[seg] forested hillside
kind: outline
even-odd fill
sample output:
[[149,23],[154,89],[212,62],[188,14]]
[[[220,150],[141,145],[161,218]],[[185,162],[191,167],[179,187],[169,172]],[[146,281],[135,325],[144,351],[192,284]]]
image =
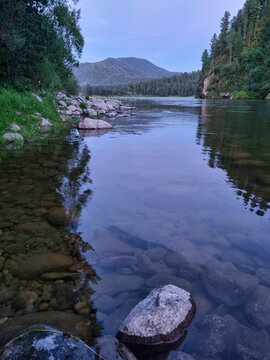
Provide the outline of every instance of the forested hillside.
[[29,90],[31,87],[54,90],[58,89],[65,90],[69,92],[75,92],[77,87],[72,72],[72,68],[77,62],[77,57],[81,54],[84,42],[78,24],[80,12],[72,7],[72,3],[76,4],[78,0],[18,0],[14,1],[6,0],[0,0],[0,83],[14,86],[17,90]]
[[136,96],[140,95],[145,96],[191,96],[195,94],[198,86],[198,82],[200,77],[200,71],[195,71],[191,73],[183,73],[179,75],[175,75],[171,77],[167,77],[158,79],[153,79],[146,81],[112,87],[92,87],[89,85],[86,86],[85,91],[87,95],[114,96]]
[[158,78],[171,76],[175,74],[157,66],[147,60],[134,57],[129,57],[125,58],[109,58],[99,62],[91,63],[81,63],[78,68],[74,68],[74,74],[79,83],[80,86],[85,86],[88,84],[92,86],[115,86],[121,84],[127,84],[142,81],[153,78]]
[[264,98],[270,93],[270,0],[247,0],[243,8],[239,11],[237,15],[231,19],[229,12],[225,12],[225,14],[221,21],[220,30],[220,35],[214,34],[211,43],[210,52],[205,50],[202,57],[202,74],[200,80],[200,86],[199,93],[201,97],[215,98],[220,97],[249,98]]

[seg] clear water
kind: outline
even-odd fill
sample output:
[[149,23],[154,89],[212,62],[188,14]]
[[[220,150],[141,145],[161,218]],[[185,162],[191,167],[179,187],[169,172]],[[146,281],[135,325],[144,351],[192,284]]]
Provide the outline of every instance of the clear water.
[[[155,287],[170,283],[180,286],[191,293],[197,305],[197,313],[179,350],[191,355],[196,359],[270,359],[270,155],[270,103],[265,101],[205,101],[188,98],[150,98],[128,100],[137,107],[137,117],[118,117],[113,121],[114,129],[106,133],[89,133],[81,142],[74,131],[64,142],[54,141],[39,152],[29,152],[21,158],[1,164],[0,174],[2,234],[0,238],[4,260],[1,277],[5,291],[11,286],[36,292],[39,299],[29,307],[18,306],[12,297],[0,299],[2,311],[9,319],[0,326],[0,333],[11,331],[15,316],[23,325],[37,319],[42,323],[41,302],[49,305],[42,313],[61,319],[61,313],[76,314],[75,303],[92,301],[97,312],[93,311],[84,316],[103,325],[103,334],[115,334],[129,311]],[[80,269],[80,278],[48,280],[41,276],[28,280],[21,280],[6,260],[25,260],[34,255],[49,252],[59,252],[75,259],[73,269]],[[65,227],[50,225],[50,232],[46,227],[49,209],[63,204],[69,214]],[[51,286],[51,300],[44,300],[46,285]],[[177,352],[163,355],[162,359],[177,359]],[[59,319],[61,327],[71,327]],[[30,230],[21,224],[31,222]],[[14,242],[19,246],[10,249],[10,244]],[[41,223],[36,229],[33,223]],[[42,234],[37,233],[41,226]]]

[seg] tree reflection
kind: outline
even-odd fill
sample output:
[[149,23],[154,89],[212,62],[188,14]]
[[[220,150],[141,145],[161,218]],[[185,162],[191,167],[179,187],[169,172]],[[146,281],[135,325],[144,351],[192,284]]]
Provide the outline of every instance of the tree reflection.
[[203,154],[208,155],[208,165],[213,168],[218,167],[226,171],[229,183],[233,185],[237,190],[236,195],[242,198],[246,207],[249,207],[250,211],[255,211],[257,215],[263,216],[270,207],[270,133],[269,129],[270,123],[270,119],[262,109],[265,103],[260,102],[248,103],[233,103],[230,107],[214,106],[206,106],[206,102],[202,102],[197,132],[197,142],[203,146]]

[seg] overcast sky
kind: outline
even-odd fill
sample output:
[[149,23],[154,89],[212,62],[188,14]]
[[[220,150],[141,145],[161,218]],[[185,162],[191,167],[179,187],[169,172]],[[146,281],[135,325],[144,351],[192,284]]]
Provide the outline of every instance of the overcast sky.
[[214,32],[219,32],[220,20],[226,10],[235,16],[237,12],[243,5],[245,0],[138,0],[80,0],[79,5],[81,9],[81,27],[85,42],[85,46],[81,62],[93,62],[103,60],[109,57],[136,57],[148,59],[155,64],[172,71],[189,71],[198,69],[201,65],[200,61],[203,50],[209,47],[209,43]]

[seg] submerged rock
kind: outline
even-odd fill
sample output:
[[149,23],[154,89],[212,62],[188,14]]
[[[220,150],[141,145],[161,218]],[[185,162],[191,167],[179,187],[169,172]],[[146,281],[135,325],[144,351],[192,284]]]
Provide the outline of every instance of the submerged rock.
[[216,261],[208,267],[204,274],[203,278],[206,289],[211,296],[217,303],[224,304],[228,306],[237,306],[246,300],[247,296],[256,290],[258,283],[258,279],[251,275],[240,271],[234,266],[230,263],[226,262],[218,262]]
[[269,327],[270,323],[270,289],[266,287],[262,286],[260,286],[250,299],[248,303],[245,308],[245,312],[247,316],[251,323],[261,328]]
[[59,272],[64,271],[70,267],[73,263],[73,259],[69,257],[60,254],[52,253],[47,253],[40,255],[34,255],[24,261],[22,260],[18,261],[11,270],[12,273],[22,279],[28,280],[37,278],[43,274],[50,272]]
[[85,119],[79,122],[78,127],[80,129],[84,129],[88,130],[95,129],[109,129],[113,128],[112,125],[107,122],[103,120],[99,120],[95,119],[85,118]]
[[98,354],[103,358],[101,359],[116,360],[136,360],[136,358],[134,354],[123,344],[119,343],[114,337],[110,336],[104,336],[102,337],[97,339],[97,343],[95,349]]
[[102,359],[94,351],[81,341],[68,334],[62,332],[54,328],[42,325],[30,328],[23,331],[25,335],[17,338],[2,349],[1,359],[8,360],[40,359],[38,360],[47,359],[53,359],[62,360],[66,359],[75,360],[79,359],[84,360],[91,360]]
[[182,289],[173,285],[166,285],[166,286],[155,289],[132,310],[121,326],[117,336],[120,341],[126,344],[135,351],[150,351],[148,352],[164,351],[174,347],[175,343],[182,339],[183,335],[183,330],[189,326],[195,314],[196,309],[195,304],[189,293]]
[[60,226],[64,226],[66,222],[66,212],[65,207],[54,207],[49,210],[47,215],[48,219],[51,224]]

